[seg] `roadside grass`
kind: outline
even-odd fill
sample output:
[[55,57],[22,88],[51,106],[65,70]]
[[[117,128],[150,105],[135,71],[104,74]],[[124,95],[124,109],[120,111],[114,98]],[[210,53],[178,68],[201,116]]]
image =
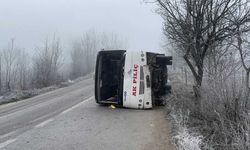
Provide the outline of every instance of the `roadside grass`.
[[190,118],[190,108],[194,107],[193,103],[189,102],[193,99],[192,93],[192,89],[188,86],[182,85],[185,83],[179,82],[178,77],[171,73],[169,78],[171,82],[172,88],[172,94],[168,97],[166,99],[166,108],[171,120],[172,120],[173,126],[173,139],[177,150],[198,150],[202,149],[200,148],[202,144],[203,136],[198,133],[195,131],[189,128]]
[[[167,110],[171,117],[174,123],[173,131],[174,137],[173,135],[177,149],[182,150],[220,150],[224,149],[229,150],[250,150],[250,115],[245,112],[237,113],[235,106],[236,106],[235,101],[229,91],[231,89],[227,89],[229,95],[221,94],[217,88],[221,87],[204,86],[202,94],[202,105],[201,112],[197,112],[195,106],[195,99],[191,84],[186,84],[179,79],[179,74],[170,74],[170,78],[172,87],[172,95],[166,99],[166,106]],[[216,91],[216,94],[212,93]]]

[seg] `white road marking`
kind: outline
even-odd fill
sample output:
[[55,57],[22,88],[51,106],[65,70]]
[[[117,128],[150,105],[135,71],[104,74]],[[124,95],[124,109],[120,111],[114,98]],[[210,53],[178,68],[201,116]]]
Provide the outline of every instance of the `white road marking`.
[[83,104],[93,99],[95,97],[93,96],[92,96],[87,99],[69,108],[62,112],[61,113],[60,115],[66,114],[67,113],[78,107]]
[[2,139],[11,135],[15,133],[16,132],[18,131],[13,131],[11,132],[10,132],[1,136],[0,135],[0,139]]
[[10,144],[16,141],[16,139],[11,139],[9,140],[8,140],[2,143],[0,143],[0,149],[5,147]]
[[40,120],[42,120],[46,118],[50,118],[48,117],[52,114],[48,114],[46,115],[45,115],[30,121],[29,123],[34,123]]
[[54,120],[55,119],[49,118],[51,119],[46,120],[39,124],[35,126],[35,128],[39,128],[43,127],[49,123],[50,122]]

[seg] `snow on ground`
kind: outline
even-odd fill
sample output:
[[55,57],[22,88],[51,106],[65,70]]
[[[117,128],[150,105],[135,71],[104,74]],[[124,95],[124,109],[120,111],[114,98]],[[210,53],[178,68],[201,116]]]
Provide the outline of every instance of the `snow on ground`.
[[187,106],[186,101],[189,105],[189,101],[190,103],[192,97],[189,97],[190,93],[191,91],[192,93],[192,86],[182,86],[186,84],[185,83],[180,81],[182,81],[180,74],[176,73],[170,73],[169,76],[169,80],[171,81],[172,89],[172,95],[166,98],[166,107],[169,114],[170,112],[170,117],[173,123],[173,138],[175,142],[176,148],[178,150],[201,150],[201,146],[205,145],[204,144],[202,140],[203,140],[203,138],[200,134],[195,132],[188,127],[188,125],[190,117],[190,112],[187,108],[188,104]]
[[187,119],[188,119],[188,115],[187,115],[181,111],[177,111],[174,109],[173,109],[170,115],[174,121],[175,129],[175,136],[173,136],[173,139],[177,142],[175,142],[177,150],[201,150],[201,146],[203,137],[194,133],[189,131],[186,125]]

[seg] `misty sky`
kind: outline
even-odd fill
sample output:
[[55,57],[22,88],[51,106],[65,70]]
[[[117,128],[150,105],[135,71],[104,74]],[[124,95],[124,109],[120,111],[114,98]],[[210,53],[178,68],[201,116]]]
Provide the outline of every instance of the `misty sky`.
[[162,25],[162,20],[159,15],[154,13],[156,7],[155,4],[146,4],[141,1],[143,0],[0,0],[0,48],[5,48],[10,38],[15,38],[16,42],[19,47],[32,50],[36,46],[41,45],[46,37],[53,35],[54,32],[60,37],[64,47],[68,47],[72,41],[80,36],[84,32],[90,30],[94,30],[97,32],[114,32],[127,39],[129,44],[129,49],[148,50],[156,51],[160,49],[160,45],[162,37],[161,31]]

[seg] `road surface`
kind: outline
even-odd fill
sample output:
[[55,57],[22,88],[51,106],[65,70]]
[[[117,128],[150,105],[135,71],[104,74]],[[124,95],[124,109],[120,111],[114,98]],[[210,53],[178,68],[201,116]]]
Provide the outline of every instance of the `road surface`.
[[165,117],[164,108],[156,108],[152,110],[138,110],[118,108],[114,109],[107,106],[100,106],[95,103],[93,95],[94,91],[92,79],[87,79],[68,87],[63,88],[40,95],[23,101],[0,106],[0,150],[119,150],[170,150],[174,149],[171,143],[170,132],[170,126]]

